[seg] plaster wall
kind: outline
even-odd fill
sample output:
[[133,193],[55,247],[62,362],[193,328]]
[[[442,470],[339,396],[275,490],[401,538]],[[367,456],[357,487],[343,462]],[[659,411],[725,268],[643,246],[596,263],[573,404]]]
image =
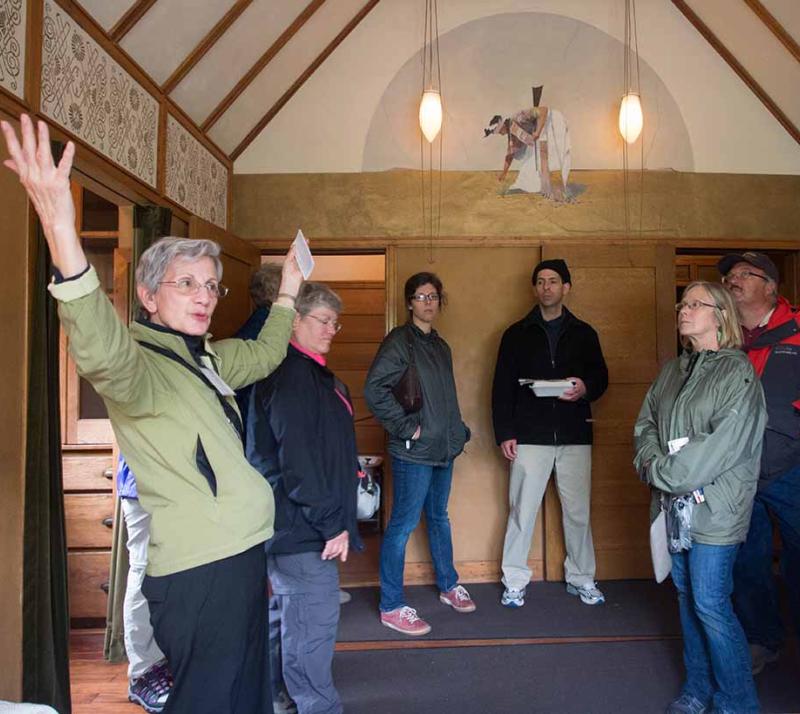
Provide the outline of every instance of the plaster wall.
[[[382,0],[307,82],[234,164],[236,173],[355,172],[365,169],[365,153],[370,125],[380,114],[386,90],[408,62],[418,56],[423,36],[423,4],[397,0]],[[715,173],[800,174],[800,148],[714,50],[671,3],[660,0],[638,0],[637,17],[640,56],[679,111],[691,150],[694,171]],[[624,3],[611,0],[439,0],[439,27],[442,40],[466,24],[509,13],[541,13],[571,18],[621,43],[624,26]],[[476,89],[492,80],[503,81],[492,68],[489,78],[482,75],[480,62],[452,67],[442,78],[446,107],[448,86],[475,84]],[[609,50],[593,58],[592,70],[616,80],[622,95],[622,68],[620,52]],[[563,71],[580,78],[585,57],[567,42],[561,49]],[[662,106],[645,95],[646,133],[655,126],[653,115],[664,117]],[[479,114],[491,117],[493,107],[489,101]],[[609,97],[608,113],[613,116],[615,98]],[[506,67],[525,58],[509,57]],[[413,110],[419,93],[409,98]],[[538,38],[533,31],[529,40],[533,46]],[[527,96],[527,86],[514,90]],[[599,168],[595,165],[575,166],[584,169]],[[451,133],[446,141],[460,140]]]
[[[387,239],[425,235],[421,217],[420,180],[418,171],[389,171],[384,173],[234,175],[233,232],[246,240],[289,239],[300,225],[307,237],[340,239],[343,248],[352,247],[353,239],[376,238],[376,247]],[[752,241],[800,241],[800,176],[773,176],[664,172],[630,172],[627,196],[631,236],[669,240],[722,239]],[[621,171],[576,171],[570,181],[585,187],[573,204],[556,203],[531,194],[503,195],[493,172],[445,172],[442,179],[441,237],[552,237],[593,238],[626,234],[624,176]]]

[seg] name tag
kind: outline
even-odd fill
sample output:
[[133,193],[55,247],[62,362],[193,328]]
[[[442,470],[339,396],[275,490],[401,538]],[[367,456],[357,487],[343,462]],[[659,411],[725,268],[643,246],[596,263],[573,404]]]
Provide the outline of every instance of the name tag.
[[669,441],[668,444],[669,454],[672,455],[678,452],[684,446],[689,442],[689,437],[681,437]]
[[235,396],[235,392],[231,388],[214,370],[204,367],[199,367],[201,372],[222,396]]

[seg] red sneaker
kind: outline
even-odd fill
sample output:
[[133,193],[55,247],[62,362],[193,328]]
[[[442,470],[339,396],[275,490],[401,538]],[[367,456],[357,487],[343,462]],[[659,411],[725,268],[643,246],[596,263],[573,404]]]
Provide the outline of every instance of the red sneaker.
[[418,616],[415,609],[407,606],[404,606],[385,613],[381,612],[381,623],[385,626],[407,635],[416,636],[425,635],[431,631],[430,625]]
[[460,613],[469,613],[476,610],[476,605],[465,588],[460,585],[458,585],[451,590],[445,593],[440,593],[439,599],[442,603],[450,606]]

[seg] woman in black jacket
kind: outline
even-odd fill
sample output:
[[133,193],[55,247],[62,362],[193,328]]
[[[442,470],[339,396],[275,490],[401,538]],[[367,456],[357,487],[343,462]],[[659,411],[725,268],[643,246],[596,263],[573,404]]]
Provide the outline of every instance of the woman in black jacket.
[[[424,510],[434,568],[441,602],[463,613],[475,611],[475,605],[465,588],[458,584],[458,575],[454,567],[451,531],[447,508],[452,478],[453,460],[461,453],[470,433],[461,418],[457,400],[450,348],[432,327],[444,301],[442,282],[434,273],[422,272],[409,277],[405,285],[405,301],[409,314],[408,323],[392,331],[384,340],[370,368],[365,385],[365,398],[370,409],[389,433],[389,452],[392,460],[393,502],[391,517],[383,537],[380,560],[381,602],[381,623],[407,635],[425,635],[431,628],[405,601],[403,591],[403,575],[406,545]],[[422,394],[422,406],[419,411],[407,413],[393,394],[393,388],[401,379],[412,362],[416,367]]]
[[332,680],[331,667],[339,615],[339,579],[336,558],[346,561],[350,547],[362,549],[356,523],[356,495],[359,469],[353,420],[353,407],[347,388],[326,366],[326,355],[341,326],[337,320],[342,307],[340,298],[322,283],[305,282],[296,301],[297,314],[286,358],[278,370],[255,386],[249,404],[246,439],[248,460],[270,481],[275,497],[275,535],[268,545],[268,571],[281,622],[282,670],[287,689],[300,714],[306,712],[338,714],[343,708]]

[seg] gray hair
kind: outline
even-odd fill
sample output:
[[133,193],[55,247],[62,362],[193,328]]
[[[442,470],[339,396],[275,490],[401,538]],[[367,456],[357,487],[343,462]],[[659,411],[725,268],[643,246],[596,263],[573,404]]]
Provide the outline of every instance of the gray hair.
[[257,307],[266,307],[271,305],[277,298],[282,276],[282,265],[278,263],[265,263],[257,270],[251,276],[249,287],[250,296]]
[[[155,294],[159,287],[170,264],[177,259],[182,259],[194,262],[206,257],[211,258],[214,263],[218,281],[222,279],[223,267],[220,258],[220,247],[216,242],[204,239],[194,239],[175,237],[163,237],[153,244],[142,253],[137,266],[135,276],[136,284],[145,288],[148,293]],[[136,317],[149,319],[149,314],[140,303],[136,305]]]
[[298,314],[302,316],[308,315],[314,309],[320,307],[326,307],[338,314],[342,312],[343,304],[341,298],[331,289],[325,284],[318,282],[309,281],[302,284],[295,303],[295,308]]

